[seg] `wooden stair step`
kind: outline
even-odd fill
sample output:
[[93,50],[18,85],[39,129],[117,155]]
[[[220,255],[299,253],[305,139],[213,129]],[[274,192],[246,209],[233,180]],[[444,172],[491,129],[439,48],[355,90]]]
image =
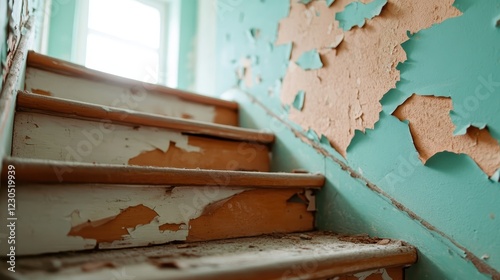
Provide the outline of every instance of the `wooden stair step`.
[[[176,169],[166,168],[115,166],[39,161],[10,158],[3,161],[2,182],[2,198],[7,199],[7,190],[15,181],[16,199],[15,217],[19,217],[16,221],[16,255],[25,255],[94,249],[110,249],[146,246],[174,241],[184,241],[189,242],[251,236],[279,232],[283,233],[309,231],[314,229],[315,196],[312,189],[319,189],[325,181],[322,175]],[[0,210],[0,218],[4,220],[12,216],[6,207]],[[6,254],[7,246],[0,248],[0,253]],[[0,236],[0,242],[7,242],[6,236]]]
[[28,257],[20,259],[17,263],[15,279],[112,279],[118,275],[126,279],[144,280],[165,279],[177,280],[186,279],[212,280],[297,279],[326,279],[347,280],[354,279],[385,280],[403,280],[403,268],[417,262],[417,253],[414,247],[392,240],[385,240],[382,244],[380,239],[373,238],[371,242],[356,242],[356,238],[335,235],[327,232],[310,232],[305,234],[279,234],[257,237],[194,243],[185,245],[181,244],[172,244],[145,248],[87,252]]
[[188,169],[136,166],[130,166],[103,164],[80,163],[59,161],[28,159],[10,157],[3,161],[2,179],[6,181],[8,173],[7,166],[11,165],[15,167],[16,173],[16,182],[27,183],[61,183],[72,184],[76,183],[117,184],[128,184],[186,186],[221,186],[263,188],[279,189],[284,188],[302,188],[319,189],[324,185],[325,180],[324,175],[303,173],[255,172],[194,169]]
[[39,94],[116,107],[176,117],[236,126],[238,125],[238,107],[237,103],[205,96],[163,86],[133,80],[94,70],[62,60],[43,55],[30,51],[27,58],[27,65],[25,81],[25,89]]
[[123,164],[187,168],[197,168],[231,170],[268,171],[270,170],[269,146],[274,140],[274,135],[260,131],[222,125],[206,123],[151,114],[33,94],[19,91],[17,99],[17,110],[14,127],[12,155],[18,157],[98,163]]

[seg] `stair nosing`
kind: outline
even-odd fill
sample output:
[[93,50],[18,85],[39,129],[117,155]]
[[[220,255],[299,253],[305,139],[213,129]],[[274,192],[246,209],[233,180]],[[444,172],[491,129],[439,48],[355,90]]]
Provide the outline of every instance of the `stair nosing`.
[[184,119],[136,111],[66,99],[35,94],[27,91],[19,91],[17,97],[17,111],[33,111],[39,113],[79,119],[92,120],[102,120],[111,121],[115,123],[163,128],[193,134],[204,135],[226,139],[241,141],[247,141],[265,144],[270,144],[274,142],[275,138],[273,134],[251,129]]
[[172,95],[184,100],[202,104],[216,106],[238,111],[239,106],[236,102],[224,100],[199,94],[189,92],[160,85],[143,82],[111,74],[88,68],[84,66],[52,57],[40,54],[33,51],[28,51],[27,67],[30,67],[62,75],[83,78],[95,81],[104,82],[109,82],[120,85],[129,86],[140,85],[148,88],[150,90],[162,94]]
[[140,166],[105,164],[99,164],[46,160],[9,157],[3,160],[2,180],[7,179],[8,166],[15,166],[16,183],[33,183],[92,184],[142,185],[159,185],[186,186],[193,187],[197,186],[240,187],[259,188],[318,189],[323,187],[325,180],[324,175],[299,173],[265,172],[236,171],[199,169],[189,169],[147,166]]

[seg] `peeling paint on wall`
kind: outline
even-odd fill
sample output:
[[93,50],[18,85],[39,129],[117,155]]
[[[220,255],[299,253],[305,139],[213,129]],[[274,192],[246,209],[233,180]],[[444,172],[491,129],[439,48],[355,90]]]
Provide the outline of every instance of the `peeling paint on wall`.
[[[500,38],[496,24],[500,10],[497,0],[475,1],[471,0],[408,1],[388,0],[379,15],[365,21],[364,27],[344,31],[334,17],[352,2],[370,3],[370,0],[337,0],[328,8],[324,1],[311,1],[307,6],[292,0],[285,6],[285,1],[244,3],[236,12],[245,14],[245,21],[238,26],[234,17],[223,18],[219,27],[233,38],[232,43],[220,45],[220,73],[230,73],[223,60],[233,52],[239,57],[258,55],[262,61],[273,61],[265,66],[256,66],[251,70],[263,73],[262,86],[255,86],[237,100],[248,114],[242,118],[242,124],[270,128],[283,140],[275,149],[281,153],[274,166],[277,170],[286,171],[302,167],[327,173],[327,185],[320,194],[318,221],[320,227],[347,233],[369,232],[374,235],[401,236],[410,243],[417,244],[423,257],[415,267],[406,271],[411,278],[451,279],[465,275],[469,279],[487,279],[498,277],[500,269],[500,256],[495,234],[499,229],[498,219],[492,219],[490,214],[498,212],[500,170],[496,170],[488,181],[485,166],[495,166],[499,138],[499,88]],[[443,140],[468,150],[458,155],[450,151],[438,152],[422,165],[411,128],[412,120],[402,121],[392,115],[397,108],[410,107],[404,102],[414,93],[419,96],[448,97],[449,108],[432,113],[443,117],[442,131],[434,135],[423,135],[424,139],[434,138],[433,147],[440,146],[440,137],[446,131]],[[269,51],[267,46],[251,45],[239,38],[249,27],[259,26],[263,34],[272,34],[278,28],[275,50]],[[303,53],[315,49],[319,51],[324,68],[306,72],[294,63]],[[301,112],[290,108],[299,90],[307,91],[307,103]],[[280,93],[268,94],[268,88],[274,88],[274,81],[284,77]],[[279,60],[288,55],[283,48],[284,43],[292,44],[290,63]],[[231,81],[219,81],[219,90],[223,91],[231,86]],[[260,12],[271,8],[277,12],[267,14],[263,22]],[[420,105],[414,108],[423,114],[430,111]],[[395,228],[393,219],[405,225]],[[328,48],[333,42],[338,42],[342,41],[334,48]],[[462,267],[460,275],[452,267]],[[446,258],[442,258],[442,252],[448,252]]]
[[322,68],[323,66],[320,55],[317,50],[310,50],[312,51],[305,52],[300,56],[296,62],[296,64],[304,70],[316,70]]
[[392,114],[401,120],[408,120],[413,141],[423,163],[436,154],[443,151],[449,151],[459,154],[463,153],[469,155],[480,167],[487,175],[492,176],[500,167],[500,144],[489,133],[487,129],[481,129],[474,127],[470,127],[465,135],[453,135],[454,126],[448,113],[452,110],[452,102],[451,98],[413,95]]
[[298,110],[302,110],[304,106],[305,98],[305,92],[302,90],[297,93],[293,102],[293,107]]
[[335,14],[343,9],[349,1],[337,1],[329,8],[323,4],[314,2],[310,3],[320,12],[320,16],[313,18],[309,25],[303,18],[305,6],[292,3],[289,17],[280,21],[278,43],[293,42],[292,60],[296,60],[303,52],[316,48],[328,48],[337,36],[344,35],[342,42],[337,48],[321,55],[325,66],[315,72],[305,72],[290,66],[284,79],[281,100],[285,104],[290,104],[298,91],[315,92],[315,96],[308,99],[308,106],[302,112],[290,111],[290,119],[305,128],[310,128],[328,137],[333,147],[343,156],[357,129],[363,132],[368,128],[373,129],[382,107],[379,101],[399,81],[399,72],[395,67],[407,58],[401,44],[408,39],[406,31],[416,32],[446,19],[460,15],[459,11],[452,6],[452,0],[437,2],[426,2],[415,6],[409,1],[392,1],[384,7],[384,14],[369,21],[364,29],[355,29],[345,32],[340,27],[338,21],[334,21]]
[[367,19],[371,19],[377,16],[381,13],[383,7],[387,4],[387,0],[374,0],[366,4],[362,2],[353,2],[347,5],[342,12],[336,13],[335,19],[339,22],[339,26],[345,31],[351,30],[354,26],[363,27]]

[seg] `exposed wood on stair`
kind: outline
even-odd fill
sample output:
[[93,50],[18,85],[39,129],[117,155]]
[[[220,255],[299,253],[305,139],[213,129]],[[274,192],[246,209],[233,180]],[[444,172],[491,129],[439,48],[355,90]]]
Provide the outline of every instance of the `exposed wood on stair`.
[[[209,137],[202,135],[193,135],[174,130],[147,126],[118,124],[105,120],[94,119],[84,120],[31,112],[17,112],[16,115],[13,135],[12,156],[26,158],[95,163],[133,165],[225,170],[270,171],[269,145],[243,140],[238,141],[219,137]],[[218,132],[215,128],[214,135]]]
[[112,184],[137,184],[183,186],[225,186],[280,189],[278,188],[309,188],[318,189],[323,186],[325,179],[323,175],[296,173],[274,173],[208,170],[149,167],[81,163],[13,158],[8,158],[3,161],[2,180],[6,180],[7,172],[5,166],[14,165],[16,169],[17,182],[30,183],[89,183]]

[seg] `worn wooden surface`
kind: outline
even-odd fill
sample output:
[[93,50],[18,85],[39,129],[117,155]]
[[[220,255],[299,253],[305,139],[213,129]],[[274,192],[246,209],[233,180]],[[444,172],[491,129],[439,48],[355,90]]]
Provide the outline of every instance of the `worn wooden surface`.
[[[159,113],[164,112],[169,115],[176,111],[175,117],[189,118],[222,124],[238,126],[238,107],[237,103],[187,92],[180,90],[133,80],[89,69],[85,67],[36,53],[31,51],[28,56],[28,68],[25,88],[46,95],[50,95],[101,104],[108,105],[105,97],[110,97],[109,102],[116,104],[122,103],[123,98],[136,100],[138,93],[147,95],[131,109],[148,111],[152,113]],[[213,116],[199,117],[195,115],[204,110],[210,106],[215,109]],[[152,112],[156,103],[162,102],[162,99],[169,100],[156,112]],[[71,87],[61,86],[70,81]],[[69,91],[82,91],[75,95]],[[185,111],[178,111],[181,107],[185,107]],[[96,100],[99,102],[92,102],[88,100]],[[170,105],[173,108],[167,109]],[[54,75],[49,72],[59,74]]]
[[6,158],[3,163],[2,178],[5,179],[7,174],[5,166],[10,164],[15,166],[17,175],[16,182],[42,183],[90,183],[113,184],[129,184],[185,186],[220,186],[266,188],[307,188],[318,189],[322,187],[325,181],[324,176],[317,174],[291,173],[271,173],[259,172],[227,171],[149,167],[81,163],[13,158]]
[[223,125],[205,123],[162,116],[106,106],[62,99],[33,94],[26,92],[20,92],[17,99],[18,110],[23,111],[34,111],[63,116],[86,119],[90,119],[135,125],[152,126],[162,128],[166,128],[193,134],[198,134],[235,140],[253,141],[261,143],[271,143],[275,140],[273,134],[255,130]]
[[12,156],[26,158],[96,163],[151,166],[186,168],[195,168],[223,170],[270,171],[270,151],[268,145],[246,141],[237,141],[204,136],[188,135],[175,130],[138,125],[126,125],[116,124],[102,120],[84,120],[43,114],[31,112],[17,112],[16,116],[12,141]]
[[312,232],[304,234],[277,234],[259,237],[232,239],[216,241],[166,245],[144,248],[51,255],[25,258],[19,260],[17,277],[32,279],[110,279],[120,276],[124,279],[223,279],[329,279],[342,280],[367,279],[400,280],[402,268],[415,262],[417,257],[416,249],[396,241],[391,241],[383,245],[377,244],[381,239],[375,239],[371,242],[346,241],[341,237],[328,233]]
[[[167,186],[91,184],[41,184],[17,183],[16,220],[16,253],[20,256],[47,253],[88,250],[93,248],[108,249],[149,246],[174,241],[201,241],[260,235],[265,234],[309,231],[314,229],[314,213],[307,211],[308,201],[296,201],[291,198],[304,194],[305,190],[292,188],[267,190],[226,186],[227,187],[175,187]],[[0,218],[6,220],[8,216],[6,209],[0,211]],[[8,247],[0,247],[0,252],[3,256],[8,253]],[[0,236],[0,242],[7,243],[6,236]],[[7,197],[5,190],[0,197],[6,201]]]
[[[0,93],[0,160],[6,156],[10,155],[13,124],[14,120],[15,107],[18,90],[22,87],[23,81],[23,72],[25,68],[27,54],[32,40],[32,32],[31,27],[34,21],[33,17],[27,23],[26,27],[28,27],[25,34],[21,36],[19,43],[12,59],[10,67],[6,73],[6,80],[2,85],[2,89]],[[0,162],[0,168],[3,166]]]

